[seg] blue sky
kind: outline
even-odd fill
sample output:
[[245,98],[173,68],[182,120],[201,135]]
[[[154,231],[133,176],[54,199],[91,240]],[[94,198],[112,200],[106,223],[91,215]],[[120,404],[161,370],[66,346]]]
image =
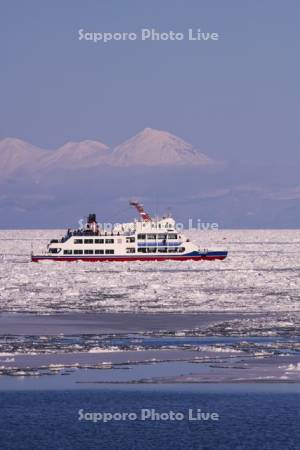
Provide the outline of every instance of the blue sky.
[[[98,0],[82,1],[76,0],[28,1],[1,0],[0,32],[1,69],[0,138],[9,136],[22,138],[42,147],[51,148],[59,146],[69,140],[97,139],[114,146],[146,127],[168,130],[191,142],[213,157],[224,160],[284,163],[288,160],[299,164],[299,21],[300,5],[298,1],[258,0],[250,2],[234,0],[191,0],[187,2],[176,0]],[[164,42],[114,42],[104,45],[78,41],[78,29],[83,28],[90,31],[124,31],[137,32],[143,27],[186,32],[189,27],[220,33],[220,41],[203,43],[186,41]]]

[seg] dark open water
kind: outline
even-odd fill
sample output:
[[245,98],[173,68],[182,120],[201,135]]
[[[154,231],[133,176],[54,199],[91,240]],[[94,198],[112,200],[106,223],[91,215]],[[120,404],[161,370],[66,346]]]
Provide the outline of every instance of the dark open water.
[[[117,449],[126,450],[161,450],[201,450],[287,450],[300,448],[299,414],[300,398],[298,393],[274,392],[248,392],[245,388],[231,392],[219,388],[215,393],[211,387],[202,387],[201,391],[192,388],[180,390],[180,386],[169,389],[140,389],[136,386],[132,389],[122,388],[78,391],[0,392],[1,407],[0,414],[0,450],[7,450],[78,450],[113,450]],[[90,412],[135,412],[139,415],[141,408],[155,408],[158,412],[171,411],[187,413],[188,408],[200,409],[207,412],[217,412],[220,416],[220,421],[192,422],[187,420],[174,422],[168,421],[130,421],[102,423],[79,422],[78,410],[83,409]]]

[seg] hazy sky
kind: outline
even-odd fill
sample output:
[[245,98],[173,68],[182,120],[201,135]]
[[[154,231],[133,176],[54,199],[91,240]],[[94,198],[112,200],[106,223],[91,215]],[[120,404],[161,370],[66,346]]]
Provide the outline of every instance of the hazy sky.
[[[225,160],[251,160],[283,162],[288,159],[300,163],[299,146],[299,30],[300,4],[298,0],[255,0],[251,1],[231,0],[125,0],[47,0],[1,0],[0,29],[1,72],[0,137],[18,137],[47,148],[57,147],[69,140],[98,139],[110,145],[116,145],[146,127],[168,130],[191,142],[210,155]],[[140,41],[101,43],[96,44],[78,40],[78,30],[101,32],[139,32],[141,28],[153,28],[163,32],[171,30],[186,33],[188,28],[220,33],[220,40],[216,42],[167,41],[161,42]]]

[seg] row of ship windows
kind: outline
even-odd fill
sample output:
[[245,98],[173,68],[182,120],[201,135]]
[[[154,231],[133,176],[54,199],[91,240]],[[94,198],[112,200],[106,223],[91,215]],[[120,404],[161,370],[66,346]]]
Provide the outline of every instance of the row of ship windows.
[[168,234],[162,234],[158,233],[160,234],[138,234],[138,239],[143,240],[150,239],[148,240],[152,240],[159,239],[157,240],[164,239],[177,239],[179,235],[170,233]]
[[[162,240],[169,239],[177,239],[179,235],[175,234],[138,234],[138,236],[137,236],[139,240],[143,240],[150,239],[148,240],[164,239]],[[73,244],[112,244],[114,243],[114,239],[75,239]],[[126,240],[127,243],[131,243],[135,242],[135,238],[133,237],[127,237]],[[119,239],[118,240],[118,244],[119,243],[123,242]]]
[[105,250],[105,251],[101,249],[102,250],[73,250],[64,250],[64,252],[63,253],[67,255],[73,255],[71,254],[77,255],[86,254],[90,255],[95,254],[114,254],[114,250],[109,249]]
[[[108,249],[104,251],[103,249],[89,250],[91,249],[85,250],[81,250],[75,249],[77,250],[64,250],[63,254],[68,255],[79,255],[86,254],[84,255],[110,254],[114,254],[114,250],[112,249]],[[138,251],[140,253],[177,253],[177,252],[181,253],[185,251],[185,248],[181,247],[179,248],[139,248]],[[125,253],[135,253],[135,249],[133,248],[127,248]]]
[[160,248],[155,248],[155,247],[153,248],[140,248],[139,247],[138,252],[143,253],[181,253],[185,251],[185,248],[183,247],[171,248],[164,247]]
[[[152,222],[151,225],[152,228],[164,228],[173,229],[174,227],[175,226],[169,223],[166,223],[164,224]],[[149,222],[143,222],[142,225],[144,227],[149,227]]]
[[108,244],[112,244],[114,243],[114,239],[79,239],[75,239],[74,242],[74,244],[95,244],[104,244],[104,243]]

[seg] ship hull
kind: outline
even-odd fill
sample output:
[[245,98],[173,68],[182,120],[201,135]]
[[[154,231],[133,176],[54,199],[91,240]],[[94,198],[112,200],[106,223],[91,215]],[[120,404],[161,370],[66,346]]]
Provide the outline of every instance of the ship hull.
[[101,255],[93,256],[89,255],[71,256],[63,255],[65,256],[39,255],[31,255],[31,262],[48,261],[64,261],[73,262],[77,261],[92,262],[118,262],[141,261],[189,261],[218,260],[224,260],[227,256],[227,251],[211,251],[213,252],[202,253],[192,252],[194,253],[183,255],[136,255],[132,256],[116,255]]

